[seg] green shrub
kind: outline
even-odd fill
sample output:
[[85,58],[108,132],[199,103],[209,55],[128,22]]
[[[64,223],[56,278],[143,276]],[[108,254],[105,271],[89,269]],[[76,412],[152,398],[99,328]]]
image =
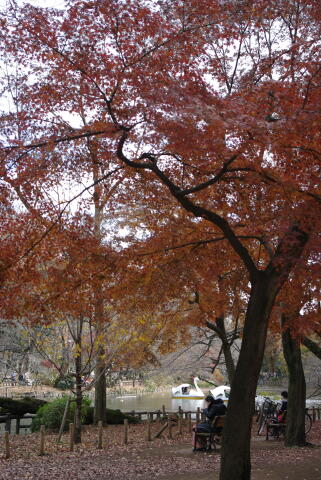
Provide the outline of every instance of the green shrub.
[[[40,429],[40,425],[43,424],[48,429],[55,430],[59,430],[62,420],[68,396],[63,396],[62,398],[58,398],[54,400],[39,408],[36,415],[33,419],[32,424],[32,431],[37,431]],[[68,427],[68,424],[74,422],[74,415],[76,406],[75,402],[71,402],[70,404],[68,413],[65,425],[65,431]],[[84,396],[82,407],[82,423],[86,416],[90,403],[90,399]]]
[[[138,423],[139,421],[137,418],[132,416],[123,414],[120,410],[106,409],[106,420],[107,424],[123,424],[124,419],[128,419],[129,423]],[[93,424],[93,416],[94,408],[90,406],[87,410],[86,417],[84,423],[87,424]]]
[[74,384],[75,381],[74,376],[71,375],[67,375],[63,377],[58,377],[54,380],[53,385],[56,388],[62,390],[68,390],[72,388]]

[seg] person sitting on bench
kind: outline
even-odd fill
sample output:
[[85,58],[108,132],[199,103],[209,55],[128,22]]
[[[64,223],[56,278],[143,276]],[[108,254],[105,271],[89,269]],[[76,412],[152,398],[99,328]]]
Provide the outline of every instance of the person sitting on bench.
[[278,422],[282,423],[285,420],[288,402],[288,392],[286,391],[282,391],[281,394],[281,406],[278,412]]
[[[198,424],[193,428],[193,446],[195,443],[195,433],[208,433],[212,432],[212,421],[215,416],[220,416],[225,415],[226,411],[226,407],[222,399],[214,399],[212,395],[208,395],[205,399],[207,403],[207,407],[202,411],[206,417],[206,421]],[[193,449],[196,451],[206,451],[206,438],[196,436],[196,442],[197,448]]]
[[[285,424],[287,412],[288,398],[288,392],[286,391],[282,391],[281,394],[281,405],[277,412],[277,417],[271,419],[270,424],[266,427],[270,430],[269,431],[273,437],[279,437],[280,432],[279,427],[280,429],[280,426]],[[274,426],[275,423],[275,428]]]

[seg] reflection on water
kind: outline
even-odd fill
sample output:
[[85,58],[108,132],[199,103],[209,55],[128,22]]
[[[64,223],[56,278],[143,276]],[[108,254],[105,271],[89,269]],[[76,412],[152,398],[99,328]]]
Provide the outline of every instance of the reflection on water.
[[161,410],[164,404],[166,411],[178,411],[180,405],[184,411],[196,411],[197,407],[203,408],[206,406],[204,400],[188,399],[175,399],[171,398],[171,392],[159,392],[155,393],[143,394],[145,395],[115,397],[109,396],[107,398],[107,408],[118,409],[125,412],[134,411],[152,411]]

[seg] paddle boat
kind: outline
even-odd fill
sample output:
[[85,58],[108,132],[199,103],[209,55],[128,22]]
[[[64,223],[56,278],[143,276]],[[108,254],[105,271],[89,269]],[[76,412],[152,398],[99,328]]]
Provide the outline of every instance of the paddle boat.
[[199,380],[199,378],[195,376],[194,381],[194,388],[193,389],[193,385],[186,383],[172,388],[172,398],[185,399],[183,398],[192,399],[204,399],[205,395],[199,387],[197,383]]
[[[230,387],[228,386],[220,386],[213,389],[209,390],[210,393],[215,399],[220,398],[226,403],[227,403],[230,395]],[[256,410],[260,410],[259,409],[262,405],[263,404],[266,397],[260,395],[256,395],[255,400],[255,406]]]
[[225,402],[223,403],[227,403],[229,398],[230,392],[230,387],[225,385],[223,385],[209,390],[210,394],[216,399],[220,398],[221,399]]

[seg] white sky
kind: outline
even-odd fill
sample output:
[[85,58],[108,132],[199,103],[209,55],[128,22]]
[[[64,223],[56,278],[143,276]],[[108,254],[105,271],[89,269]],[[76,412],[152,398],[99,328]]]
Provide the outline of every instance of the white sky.
[[[18,5],[30,4],[37,7],[48,8],[64,8],[65,4],[64,0],[17,0]],[[9,1],[5,0],[0,0],[0,8],[4,8],[8,3],[9,5]]]
[[18,3],[20,4],[24,4],[28,3],[32,5],[37,7],[48,8],[64,8],[65,4],[66,3],[62,0],[33,0],[25,1],[19,0]]

